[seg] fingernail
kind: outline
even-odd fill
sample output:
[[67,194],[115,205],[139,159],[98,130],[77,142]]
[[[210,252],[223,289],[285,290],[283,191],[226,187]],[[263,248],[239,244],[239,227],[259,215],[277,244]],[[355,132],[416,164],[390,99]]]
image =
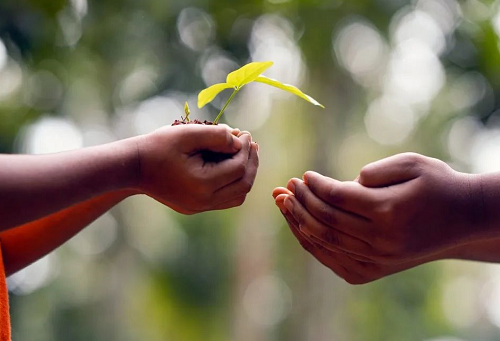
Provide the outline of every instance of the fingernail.
[[295,193],[295,185],[293,180],[290,180],[287,187],[291,192]]
[[284,201],[284,204],[287,210],[291,212],[293,212],[293,203],[291,199],[290,198],[286,198]]

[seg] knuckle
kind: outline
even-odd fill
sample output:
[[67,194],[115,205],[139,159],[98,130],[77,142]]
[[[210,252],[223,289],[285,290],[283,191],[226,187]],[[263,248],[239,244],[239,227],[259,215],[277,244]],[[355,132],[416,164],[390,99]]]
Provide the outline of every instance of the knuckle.
[[407,153],[402,153],[401,156],[405,162],[408,162],[409,164],[413,164],[421,162],[423,158],[422,155],[419,154],[414,152],[405,152]]
[[402,154],[402,158],[404,167],[409,169],[418,168],[422,167],[422,166],[425,162],[425,158],[421,155],[417,153],[409,152],[408,153],[404,153]]

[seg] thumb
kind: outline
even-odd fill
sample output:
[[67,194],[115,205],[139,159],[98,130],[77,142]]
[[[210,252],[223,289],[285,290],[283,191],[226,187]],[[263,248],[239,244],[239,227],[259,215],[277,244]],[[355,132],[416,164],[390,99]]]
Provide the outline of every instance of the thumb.
[[369,164],[363,167],[357,180],[361,185],[368,187],[381,187],[393,185],[415,179],[421,175],[421,166],[424,160],[424,156],[414,153],[403,153],[386,158]]
[[185,152],[190,153],[204,150],[208,150],[219,153],[234,154],[238,152],[242,147],[242,143],[240,139],[232,133],[232,129],[226,126],[194,125],[186,125],[178,128],[185,128],[185,132],[183,134],[183,148]]

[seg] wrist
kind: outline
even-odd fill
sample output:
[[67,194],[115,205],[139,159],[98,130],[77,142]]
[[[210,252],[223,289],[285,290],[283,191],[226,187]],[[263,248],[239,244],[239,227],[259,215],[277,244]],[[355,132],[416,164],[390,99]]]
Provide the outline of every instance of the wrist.
[[455,244],[457,249],[454,251],[460,250],[461,245],[467,244],[485,238],[490,232],[490,217],[486,209],[483,189],[484,187],[482,175],[456,172],[456,185],[454,190],[459,204],[455,207],[455,217],[451,220],[455,222],[451,226],[457,238]]
[[469,192],[470,203],[467,208],[470,213],[470,227],[469,229],[471,238],[468,239],[467,242],[473,242],[478,240],[482,240],[486,238],[496,238],[500,237],[500,226],[498,223],[500,220],[500,212],[498,209],[498,203],[500,203],[500,173],[492,173],[488,174],[468,174],[470,193]]
[[140,163],[138,141],[140,137],[139,136],[113,142],[112,145],[112,151],[115,155],[116,159],[115,171],[113,176],[115,179],[115,187],[114,192],[118,195],[124,196],[124,198],[129,196],[143,193],[139,190],[140,174]]

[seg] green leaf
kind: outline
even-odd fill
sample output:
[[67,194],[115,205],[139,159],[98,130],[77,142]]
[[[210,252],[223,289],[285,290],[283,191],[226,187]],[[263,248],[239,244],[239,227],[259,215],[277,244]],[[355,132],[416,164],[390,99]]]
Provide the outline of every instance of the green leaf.
[[198,107],[201,108],[212,101],[220,92],[226,89],[230,88],[234,88],[234,86],[230,84],[226,83],[220,83],[213,85],[206,89],[205,89],[199,93],[198,98]]
[[246,65],[237,70],[230,73],[227,77],[226,82],[234,87],[239,90],[243,86],[253,81],[258,77],[266,70],[273,65],[273,62],[253,62]]
[[189,118],[190,114],[190,110],[187,102],[185,102],[185,108],[184,106],[185,116],[186,114],[185,118],[187,121],[188,123],[190,120]]
[[304,93],[296,87],[291,85],[285,84],[282,83],[276,80],[264,76],[260,76],[255,79],[255,81],[273,86],[291,93],[296,95],[313,104],[321,107],[324,108],[324,106],[315,100],[315,99]]

